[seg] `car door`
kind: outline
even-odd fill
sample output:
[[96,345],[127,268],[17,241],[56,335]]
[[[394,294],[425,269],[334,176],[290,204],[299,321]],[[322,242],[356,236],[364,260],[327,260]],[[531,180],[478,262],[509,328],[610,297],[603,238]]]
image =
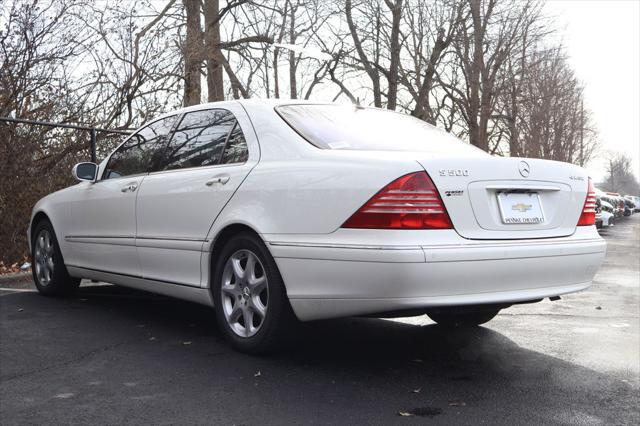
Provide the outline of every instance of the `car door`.
[[211,225],[259,158],[257,147],[250,149],[252,144],[257,144],[254,136],[248,145],[245,135],[254,131],[241,105],[229,105],[226,109],[219,108],[187,112],[183,115],[163,153],[154,167],[154,171],[146,177],[140,189],[137,201],[137,245],[143,276],[150,279],[183,285],[200,286],[202,248]]
[[150,163],[156,148],[165,145],[167,138],[178,116],[171,116],[156,121],[140,129],[113,152],[106,164],[105,170],[97,181],[81,183],[72,203],[70,234],[65,237],[70,243],[72,266],[100,271],[135,276],[142,276],[135,242],[136,226],[136,199],[140,186],[149,170]]

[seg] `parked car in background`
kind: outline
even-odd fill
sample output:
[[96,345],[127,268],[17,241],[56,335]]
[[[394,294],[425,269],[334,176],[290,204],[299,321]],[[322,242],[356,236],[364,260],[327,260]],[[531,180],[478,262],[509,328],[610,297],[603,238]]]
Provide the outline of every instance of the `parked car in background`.
[[603,197],[601,195],[597,195],[596,202],[596,224],[597,228],[606,228],[614,225],[614,215],[613,213],[614,209],[612,205]]
[[600,199],[599,200],[596,196],[596,206],[595,210],[596,210],[595,220],[595,224],[597,229],[601,229],[602,227],[602,218],[600,204],[601,204]]
[[637,196],[627,195],[624,197],[634,203],[634,212],[636,213],[640,212],[640,197]]
[[630,216],[634,213],[635,207],[635,203],[631,200],[624,198],[623,197],[624,207],[624,216]]
[[625,205],[624,200],[618,193],[607,192],[608,199],[614,208],[614,214],[615,218],[620,218],[624,216]]
[[33,209],[29,231],[35,284],[42,295],[53,296],[75,290],[82,278],[103,281],[215,306],[215,314],[225,337],[240,351],[263,352],[273,347],[288,331],[291,320],[307,321],[358,315],[427,315],[446,328],[483,324],[513,304],[529,303],[588,288],[604,258],[606,244],[594,227],[596,198],[593,185],[584,168],[549,160],[494,157],[414,117],[378,108],[281,100],[245,100],[204,104],[165,114],[136,131],[99,164],[81,163],[72,169],[78,184],[42,198]]
[[620,195],[618,195],[617,198],[620,214],[620,218],[621,217],[627,216],[625,214],[626,210],[626,206],[625,199]]

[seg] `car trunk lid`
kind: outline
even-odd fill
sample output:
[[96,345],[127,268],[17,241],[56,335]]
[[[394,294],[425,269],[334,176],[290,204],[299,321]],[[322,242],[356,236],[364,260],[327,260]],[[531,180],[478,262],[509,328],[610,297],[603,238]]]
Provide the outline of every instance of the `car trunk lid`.
[[582,168],[570,164],[546,160],[496,157],[480,158],[432,158],[419,160],[437,187],[455,229],[462,237],[473,239],[517,239],[559,237],[570,235],[574,232],[584,204],[588,185],[588,177]]

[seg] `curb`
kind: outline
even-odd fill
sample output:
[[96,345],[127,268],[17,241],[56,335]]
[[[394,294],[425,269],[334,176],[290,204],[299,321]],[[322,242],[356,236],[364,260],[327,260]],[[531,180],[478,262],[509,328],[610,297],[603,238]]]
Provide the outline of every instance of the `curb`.
[[31,278],[31,273],[30,271],[28,272],[20,272],[4,274],[0,275],[0,283],[22,282],[23,281],[30,280]]

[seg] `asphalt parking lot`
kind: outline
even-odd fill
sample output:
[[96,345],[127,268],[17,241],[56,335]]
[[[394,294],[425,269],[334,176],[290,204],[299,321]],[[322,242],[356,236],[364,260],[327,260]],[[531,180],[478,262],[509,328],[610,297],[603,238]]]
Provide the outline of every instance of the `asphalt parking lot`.
[[263,359],[236,353],[225,344],[209,309],[197,305],[110,286],[84,285],[76,296],[66,299],[41,298],[28,283],[1,282],[0,302],[0,424],[114,424],[118,423],[187,424],[431,424],[640,424],[640,343],[639,339],[640,273],[640,213],[607,230],[608,257],[590,290],[563,297],[560,301],[518,306],[506,310],[484,327],[453,333],[442,330],[425,317],[395,320],[357,318],[302,325],[294,344],[282,353]]

